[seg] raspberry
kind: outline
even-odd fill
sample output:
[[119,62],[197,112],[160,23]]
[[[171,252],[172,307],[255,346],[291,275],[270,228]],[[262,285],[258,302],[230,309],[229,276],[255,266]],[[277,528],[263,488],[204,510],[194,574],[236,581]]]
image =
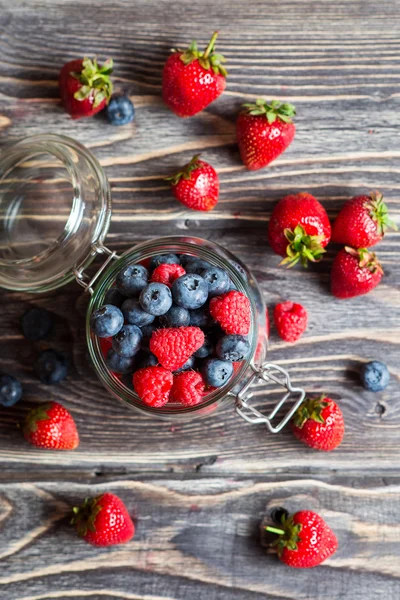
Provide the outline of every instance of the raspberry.
[[98,338],[100,348],[104,358],[107,356],[108,352],[112,347],[112,337],[108,337],[104,338]]
[[150,340],[150,350],[158,359],[162,366],[169,370],[174,371],[182,367],[192,354],[203,345],[205,338],[204,333],[197,327],[185,327],[161,329],[154,331]]
[[155,366],[151,366],[139,370],[134,373],[133,378],[134,389],[143,402],[148,405],[154,407],[161,407],[167,403],[168,401],[173,382],[173,376],[171,372],[161,367]]
[[211,299],[209,308],[211,316],[217,321],[225,332],[229,334],[237,334],[244,335],[248,334],[250,326],[250,300],[242,293],[234,290]]
[[203,399],[204,389],[204,384],[201,374],[195,371],[185,371],[175,376],[170,398],[174,401],[179,402],[185,406],[193,406],[199,403]]
[[181,265],[175,264],[168,264],[164,263],[156,267],[151,277],[150,281],[162,283],[166,285],[171,288],[174,281],[186,273],[185,269]]
[[275,305],[274,314],[274,319],[278,334],[285,341],[293,343],[301,337],[307,326],[308,317],[307,312],[302,305],[288,301]]

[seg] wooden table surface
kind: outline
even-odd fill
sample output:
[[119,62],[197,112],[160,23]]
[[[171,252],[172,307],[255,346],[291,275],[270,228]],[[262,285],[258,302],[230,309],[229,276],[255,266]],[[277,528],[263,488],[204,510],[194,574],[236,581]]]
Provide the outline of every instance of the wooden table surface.
[[[113,189],[113,216],[107,244],[120,252],[136,242],[162,235],[190,234],[220,242],[245,261],[260,282],[269,308],[282,299],[300,300],[309,310],[309,330],[297,345],[284,344],[272,331],[269,359],[289,369],[295,382],[312,392],[324,390],[340,402],[347,428],[343,443],[332,455],[309,450],[294,440],[289,431],[276,435],[241,421],[230,405],[211,417],[182,424],[164,422],[141,416],[114,400],[103,388],[90,365],[84,339],[85,298],[77,284],[41,296],[1,291],[0,368],[23,379],[25,394],[21,404],[0,414],[0,597],[5,600],[87,599],[178,600],[400,599],[400,468],[399,237],[390,232],[377,249],[387,275],[371,295],[345,302],[335,300],[328,292],[329,272],[335,247],[315,269],[285,271],[268,247],[265,234],[273,203],[286,193],[307,190],[318,196],[333,219],[345,198],[376,188],[384,193],[394,219],[400,219],[400,92],[400,4],[397,0],[317,1],[283,0],[155,1],[1,0],[0,5],[0,146],[37,132],[55,132],[70,135],[92,149],[104,167]],[[160,99],[161,69],[170,49],[196,38],[203,45],[214,29],[220,29],[219,49],[227,56],[229,75],[226,93],[203,113],[185,121],[171,115]],[[58,105],[57,74],[63,62],[88,54],[115,58],[115,86],[130,95],[136,107],[136,123],[119,128],[108,125],[102,116],[73,123]],[[312,508],[325,517],[339,537],[339,551],[314,571],[290,570],[260,545],[259,525],[272,508],[283,504],[290,510]],[[297,104],[297,136],[291,148],[269,168],[251,174],[242,167],[235,142],[235,116],[241,103],[261,96],[285,99]],[[77,539],[68,524],[70,505],[105,490],[119,493],[137,520],[137,536],[126,546],[98,550]],[[76,452],[56,453],[36,450],[25,444],[16,425],[31,406],[52,398],[72,410],[82,441]],[[198,152],[218,169],[221,182],[220,203],[210,215],[186,211],[174,201],[163,178]],[[72,366],[68,379],[54,387],[39,384],[31,368],[38,349],[51,346],[69,354]],[[17,321],[29,306],[45,307],[56,315],[56,327],[49,340],[34,345],[23,340]],[[360,388],[357,373],[361,362],[375,358],[387,361],[392,378],[388,389],[377,395]]]

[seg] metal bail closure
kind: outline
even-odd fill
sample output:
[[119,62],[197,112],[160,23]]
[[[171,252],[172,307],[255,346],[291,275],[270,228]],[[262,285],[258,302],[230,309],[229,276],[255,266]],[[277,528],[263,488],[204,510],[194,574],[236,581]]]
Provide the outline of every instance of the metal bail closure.
[[85,266],[77,266],[74,270],[75,277],[77,282],[91,295],[93,294],[93,285],[108,266],[110,262],[119,258],[116,252],[109,249],[102,244],[92,245],[92,252],[91,254],[93,258],[98,254],[102,254],[107,255],[106,259],[99,269],[97,271],[91,278],[84,273]]
[[[278,433],[287,424],[304,400],[305,396],[305,391],[301,388],[294,387],[292,386],[288,372],[280,366],[269,363],[265,363],[260,366],[256,365],[251,365],[254,372],[247,383],[237,395],[236,400],[236,412],[246,421],[253,424],[265,424],[272,433]],[[268,383],[272,381],[286,390],[285,394],[275,405],[268,415],[264,415],[248,403],[253,395],[249,390],[254,383],[262,381]],[[273,421],[278,412],[281,408],[292,396],[297,399],[283,418],[274,425]]]

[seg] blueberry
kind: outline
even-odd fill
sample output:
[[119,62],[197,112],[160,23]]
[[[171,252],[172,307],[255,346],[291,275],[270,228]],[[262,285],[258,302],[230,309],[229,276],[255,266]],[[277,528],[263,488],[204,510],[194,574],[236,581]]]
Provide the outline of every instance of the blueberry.
[[234,362],[244,360],[248,356],[250,349],[250,345],[245,336],[234,334],[236,335],[227,335],[219,339],[216,348],[216,355],[222,360]]
[[125,387],[126,387],[132,391],[134,391],[133,380],[133,375],[131,371],[129,371],[127,372],[122,374],[121,381]]
[[185,308],[176,305],[172,305],[168,312],[161,316],[159,320],[161,325],[164,327],[177,327],[188,326],[190,323],[190,315],[189,311]]
[[122,304],[126,298],[114,287],[108,290],[105,296],[104,300],[104,304],[110,304],[120,308]]
[[41,382],[49,385],[61,382],[67,375],[68,367],[66,358],[60,353],[52,349],[48,349],[41,352],[34,365],[34,369]]
[[222,294],[226,292],[231,284],[230,279],[227,273],[222,269],[218,267],[210,267],[201,272],[202,278],[207,282],[209,291],[209,297],[211,298]]
[[109,305],[104,305],[92,313],[90,320],[90,325],[93,332],[99,337],[111,337],[118,333],[122,327],[124,322],[124,318],[120,309],[113,305],[107,304]]
[[142,333],[139,327],[135,325],[124,325],[120,331],[112,338],[112,349],[119,355],[125,357],[130,357],[135,355],[139,351],[142,337]]
[[206,338],[204,343],[193,355],[197,358],[206,358],[211,355],[212,355],[214,349],[213,346],[212,341],[207,338]]
[[141,265],[138,264],[132,265],[126,267],[119,272],[116,279],[116,285],[119,292],[125,296],[138,296],[143,288],[147,285],[149,274],[146,268]]
[[154,320],[155,316],[148,313],[143,310],[138,299],[134,298],[127,298],[123,303],[121,309],[125,319],[129,324],[136,325],[140,327],[151,324]]
[[21,319],[21,326],[22,332],[25,338],[31,341],[37,341],[45,338],[49,333],[52,327],[53,323],[52,317],[50,313],[44,309],[40,308],[31,308],[25,312]]
[[156,356],[150,352],[145,350],[143,350],[137,355],[137,359],[136,366],[138,370],[150,366],[156,366],[159,364]]
[[212,267],[212,265],[208,262],[204,260],[199,259],[195,259],[186,263],[185,269],[187,273],[197,274],[201,274],[204,270]]
[[195,357],[193,356],[191,356],[180,368],[174,371],[175,374],[181,373],[181,372],[189,370],[193,368],[194,366],[195,361]]
[[154,282],[146,286],[141,292],[139,300],[143,310],[153,315],[158,316],[165,314],[172,306],[172,299],[171,290],[165,284]]
[[153,270],[161,264],[180,264],[180,260],[178,256],[176,254],[170,253],[168,254],[158,255],[151,258],[150,267],[151,270]]
[[142,340],[142,347],[148,347],[153,331],[157,330],[159,328],[157,324],[153,323],[152,324],[144,326],[141,329],[143,337]]
[[372,361],[362,366],[360,376],[361,382],[365,389],[375,392],[381,391],[385,389],[389,383],[390,378],[390,374],[385,363],[378,361]]
[[175,280],[172,286],[172,294],[176,303],[181,306],[188,309],[197,309],[204,305],[208,297],[208,286],[202,277],[196,274],[187,274]]
[[204,307],[197,309],[189,311],[190,315],[190,325],[206,329],[210,327],[214,324],[214,320],[211,315],[208,307]]
[[124,374],[132,372],[134,367],[135,357],[123,357],[119,355],[112,349],[107,352],[106,363],[109,369],[114,372]]
[[205,380],[208,385],[215,387],[220,387],[227,383],[231,377],[233,373],[233,367],[232,363],[214,358],[205,361],[202,367],[202,373]]
[[229,286],[227,290],[225,291],[228,292],[233,290],[237,291],[238,288],[237,287],[230,278],[229,281]]
[[134,107],[131,101],[128,96],[121,95],[112,97],[107,107],[107,115],[108,119],[112,125],[116,125],[118,126],[127,124],[133,121],[135,113]]
[[8,375],[0,375],[0,405],[10,407],[14,405],[21,399],[22,395],[22,385],[17,379],[12,376]]

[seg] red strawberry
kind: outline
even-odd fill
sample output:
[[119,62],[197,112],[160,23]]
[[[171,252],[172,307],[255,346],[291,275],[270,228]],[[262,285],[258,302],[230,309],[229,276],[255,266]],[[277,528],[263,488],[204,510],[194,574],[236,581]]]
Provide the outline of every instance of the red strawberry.
[[201,211],[208,211],[214,208],[218,201],[219,189],[219,181],[218,176],[214,168],[209,164],[198,159],[200,155],[196,155],[192,159],[181,171],[170,177],[165,179],[171,183],[172,191],[176,199],[181,203],[191,209]]
[[305,331],[307,326],[308,316],[307,312],[302,305],[287,301],[276,305],[274,311],[274,319],[278,334],[285,341],[293,343],[299,339]]
[[265,167],[285,151],[294,139],[296,128],[291,119],[296,113],[294,106],[274,100],[268,104],[265,100],[260,98],[253,104],[244,104],[242,110],[239,114],[236,125],[237,133],[237,139],[242,160],[248,170],[257,170]]
[[364,248],[357,250],[346,246],[344,249],[340,250],[333,261],[331,273],[331,291],[334,296],[341,299],[354,297],[367,294],[379,284],[383,275],[383,269],[375,254]]
[[199,327],[187,326],[189,327],[167,328],[153,331],[150,341],[150,351],[155,355],[162,366],[166,369],[173,371],[177,370],[188,360],[190,356],[204,344],[205,337],[203,332]]
[[166,285],[171,288],[174,281],[178,278],[182,276],[186,273],[185,269],[181,265],[175,264],[169,264],[163,263],[154,269],[151,277],[150,282],[157,282],[162,283]]
[[144,403],[150,406],[158,408],[166,404],[169,400],[170,393],[173,383],[173,377],[172,373],[163,367],[155,366],[149,366],[135,372],[133,376],[133,383],[135,391]]
[[74,515],[71,524],[75,525],[78,533],[84,540],[93,545],[98,546],[108,546],[126,543],[134,536],[135,528],[130,516],[122,500],[117,496],[111,493],[106,493],[92,499],[86,498],[82,506],[73,508]]
[[247,335],[250,328],[251,315],[250,300],[242,293],[234,290],[211,299],[209,307],[211,316],[216,320],[227,334],[234,334]]
[[59,86],[62,103],[66,111],[70,114],[73,119],[92,116],[102,110],[108,103],[112,93],[112,85],[109,76],[112,72],[113,67],[113,63],[112,59],[108,59],[103,66],[99,66],[96,59],[92,60],[88,58],[73,60],[65,64],[60,71],[59,80]]
[[174,381],[171,393],[171,400],[178,402],[186,406],[194,406],[203,400],[205,386],[201,374],[195,371],[185,371],[174,376]]
[[301,441],[312,448],[325,451],[330,451],[336,448],[342,441],[344,434],[344,422],[342,412],[336,403],[328,397],[322,395],[317,398],[306,399],[297,410],[292,421],[292,430],[295,436]]
[[199,52],[195,40],[186,51],[174,50],[172,55],[168,58],[164,67],[162,85],[162,96],[164,101],[175,114],[181,117],[190,117],[201,111],[222,94],[225,88],[227,71],[222,65],[226,59],[220,54],[213,53],[218,32],[215,32],[204,52]]
[[337,538],[323,518],[313,511],[303,510],[296,513],[290,516],[283,515],[280,526],[276,527],[266,527],[267,531],[280,534],[272,545],[277,547],[278,556],[281,561],[290,566],[296,568],[307,568],[314,567],[322,563],[336,552],[338,545]]
[[26,440],[35,446],[42,448],[57,450],[73,450],[77,448],[79,444],[79,438],[75,423],[70,413],[62,406],[55,402],[50,402],[39,406],[31,410],[26,417],[23,426],[23,433]]
[[274,252],[286,258],[280,263],[292,267],[301,260],[303,266],[307,266],[308,261],[317,262],[321,259],[326,247],[330,240],[331,232],[331,226],[326,211],[317,199],[307,192],[303,192],[293,195],[289,195],[281,199],[275,207],[270,218],[268,233],[269,242]]
[[347,201],[334,222],[332,230],[332,241],[338,243],[357,248],[371,247],[381,241],[387,229],[390,228],[397,230],[397,226],[389,217],[387,206],[383,201],[383,196],[379,191],[371,192],[369,196],[365,195],[355,197]]

